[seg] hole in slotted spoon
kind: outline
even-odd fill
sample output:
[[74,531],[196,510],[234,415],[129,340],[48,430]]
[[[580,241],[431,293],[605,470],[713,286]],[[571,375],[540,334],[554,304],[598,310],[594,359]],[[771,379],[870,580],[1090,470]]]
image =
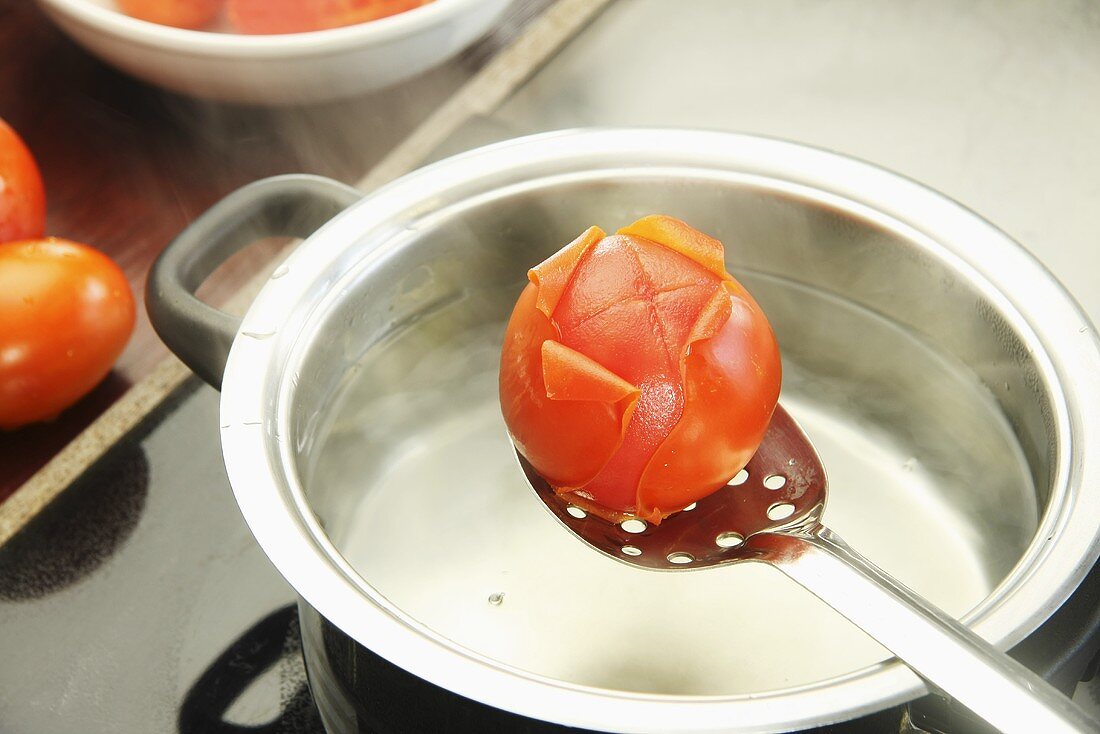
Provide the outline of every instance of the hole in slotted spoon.
[[638,548],[631,545],[626,545],[621,548],[622,553],[629,556],[640,556],[643,552]]
[[684,565],[689,564],[694,561],[694,557],[688,553],[682,552],[674,552],[667,555],[667,560],[673,564]]
[[718,535],[715,540],[716,545],[723,548],[730,548],[740,546],[744,541],[744,537],[739,533],[730,531],[728,532],[724,532]]
[[745,483],[749,476],[747,469],[742,469],[728,482],[728,486],[738,486]]
[[794,505],[790,503],[776,503],[769,507],[766,513],[768,518],[774,521],[782,520],[790,517],[794,513],[795,509]]
[[575,518],[582,519],[586,517],[587,513],[582,509],[578,507],[570,505],[566,509],[567,513]]
[[644,521],[637,519],[629,519],[622,522],[619,526],[626,532],[636,534],[644,532],[648,526]]
[[770,490],[777,490],[782,488],[786,483],[786,477],[778,474],[773,474],[765,478],[763,482],[765,487]]
[[693,510],[697,507],[697,502],[693,502],[688,505],[684,507],[681,511],[685,512]]

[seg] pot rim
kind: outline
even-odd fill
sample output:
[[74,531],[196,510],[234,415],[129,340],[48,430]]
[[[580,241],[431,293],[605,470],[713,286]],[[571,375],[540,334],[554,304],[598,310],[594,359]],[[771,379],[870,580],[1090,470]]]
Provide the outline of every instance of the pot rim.
[[[766,179],[771,186],[838,206],[905,236],[955,268],[994,302],[1028,344],[1050,395],[1057,442],[1050,499],[1034,537],[1020,562],[981,604],[963,618],[980,635],[1004,650],[1027,636],[1065,601],[1100,555],[1100,462],[1086,460],[1087,449],[1100,450],[1100,345],[1089,319],[1051,273],[1010,237],[969,209],[903,176],[839,154],[786,141],[726,132],[646,129],[591,129],[545,133],[500,143],[449,158],[405,176],[350,207],[299,246],[286,262],[285,275],[267,282],[243,320],[224,372],[221,411],[223,455],[236,499],[251,530],[276,568],[308,603],[345,633],[391,662],[432,683],[488,705],[571,726],[629,732],[752,732],[805,727],[858,716],[910,699],[926,690],[918,677],[898,661],[886,661],[845,676],[789,689],[727,696],[682,696],[631,693],[577,685],[519,670],[457,645],[408,616],[369,585],[334,548],[310,509],[294,467],[293,449],[278,437],[291,435],[289,410],[296,381],[291,378],[305,351],[300,328],[340,295],[338,284],[325,280],[326,292],[317,297],[321,275],[343,258],[349,266],[399,247],[407,224],[502,186],[477,185],[502,178],[518,186],[557,176],[662,175],[690,172],[695,178]],[[248,338],[277,331],[277,339]],[[344,254],[359,242],[354,260]]]

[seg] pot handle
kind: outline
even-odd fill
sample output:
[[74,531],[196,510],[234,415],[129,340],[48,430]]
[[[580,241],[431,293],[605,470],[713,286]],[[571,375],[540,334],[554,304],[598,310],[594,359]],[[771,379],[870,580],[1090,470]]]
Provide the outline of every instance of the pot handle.
[[228,195],[193,222],[165,248],[151,267],[146,288],[146,305],[153,327],[164,342],[184,363],[209,384],[220,389],[224,367],[241,320],[198,299],[194,292],[217,267],[235,253],[260,238],[278,236],[307,237],[340,212],[362,197],[362,192],[345,184],[319,176],[295,174],[270,177],[245,186]]

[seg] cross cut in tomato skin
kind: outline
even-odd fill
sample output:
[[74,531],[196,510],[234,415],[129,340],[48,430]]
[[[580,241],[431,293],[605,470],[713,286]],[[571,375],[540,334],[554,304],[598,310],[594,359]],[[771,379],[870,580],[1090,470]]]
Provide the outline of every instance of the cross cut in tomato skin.
[[674,218],[650,215],[608,237],[595,226],[529,273],[530,282],[518,302],[507,327],[500,380],[503,415],[517,448],[559,493],[568,493],[570,501],[613,521],[636,516],[654,522],[723,486],[750,459],[762,439],[778,397],[781,375],[778,347],[765,315],[747,292],[725,270],[722,244]]

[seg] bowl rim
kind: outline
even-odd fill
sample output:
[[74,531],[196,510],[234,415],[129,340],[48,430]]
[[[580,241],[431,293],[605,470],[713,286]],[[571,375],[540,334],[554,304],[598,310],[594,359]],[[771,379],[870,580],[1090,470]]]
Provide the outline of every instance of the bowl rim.
[[103,6],[88,0],[38,0],[50,9],[97,31],[133,43],[193,55],[205,55],[232,58],[255,58],[327,54],[343,50],[382,43],[407,36],[461,14],[483,0],[435,0],[425,5],[387,17],[337,28],[290,34],[246,34],[176,28],[128,16],[118,9]]
[[886,661],[838,678],[790,689],[728,696],[679,696],[612,691],[555,680],[505,665],[447,640],[410,617],[375,590],[342,558],[314,518],[295,472],[292,447],[277,438],[292,435],[289,407],[295,384],[297,328],[312,321],[321,299],[307,299],[344,251],[373,232],[373,245],[359,249],[356,260],[381,255],[404,225],[447,201],[446,193],[461,197],[483,192],[477,186],[493,174],[512,177],[488,190],[504,187],[523,175],[537,181],[580,161],[605,172],[682,170],[723,174],[767,175],[831,197],[879,223],[903,229],[966,275],[1009,315],[1034,354],[1044,383],[1052,393],[1052,420],[1057,440],[1051,495],[1032,541],[1015,570],[977,609],[963,617],[979,634],[1003,650],[1027,636],[1065,601],[1100,555],[1100,452],[1087,450],[1100,447],[1100,343],[1086,314],[1048,270],[1009,236],[964,206],[903,176],[847,156],[791,142],[742,134],[696,130],[596,129],[551,132],[499,143],[447,159],[398,179],[337,216],[295,250],[286,263],[289,273],[266,284],[242,321],[241,332],[267,333],[275,324],[282,330],[275,339],[236,338],[225,370],[221,406],[222,444],[227,471],[242,514],[269,558],[305,601],[352,638],[395,664],[435,684],[492,706],[567,725],[630,732],[747,732],[802,727],[862,715],[910,699],[926,690],[916,675],[898,661]]

